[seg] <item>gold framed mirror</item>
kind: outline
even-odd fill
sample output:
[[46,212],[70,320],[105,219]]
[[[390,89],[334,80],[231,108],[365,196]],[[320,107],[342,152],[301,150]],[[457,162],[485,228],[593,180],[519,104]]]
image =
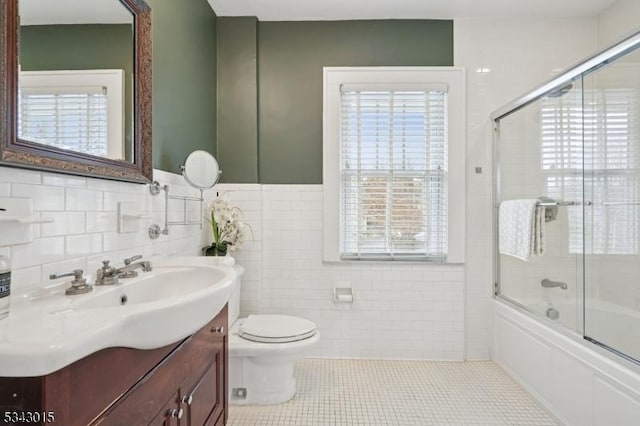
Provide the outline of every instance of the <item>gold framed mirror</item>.
[[151,28],[151,10],[144,0],[0,0],[0,165],[28,168],[133,182],[146,183],[152,181]]

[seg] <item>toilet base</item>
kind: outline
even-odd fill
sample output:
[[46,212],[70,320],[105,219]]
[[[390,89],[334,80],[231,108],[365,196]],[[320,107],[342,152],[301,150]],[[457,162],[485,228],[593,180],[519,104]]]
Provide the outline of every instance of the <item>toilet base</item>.
[[235,405],[245,405],[252,404],[265,405],[286,402],[294,396],[296,391],[296,383],[293,375],[294,367],[294,362],[287,362],[283,364],[278,364],[253,357],[239,357],[229,356],[229,403]]
[[257,404],[262,405],[274,404],[286,402],[294,396],[296,391],[296,382],[294,376],[294,368],[297,361],[303,358],[320,339],[319,333],[302,340],[285,343],[263,343],[251,341],[242,338],[238,335],[238,331],[244,319],[239,319],[232,324],[228,337],[228,400],[230,404],[237,405]]

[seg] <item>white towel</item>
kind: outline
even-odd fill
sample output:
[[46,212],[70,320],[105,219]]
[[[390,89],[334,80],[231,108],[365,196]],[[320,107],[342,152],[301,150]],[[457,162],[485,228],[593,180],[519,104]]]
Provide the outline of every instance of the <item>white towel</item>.
[[500,204],[499,215],[499,250],[501,254],[512,256],[525,261],[529,261],[532,255],[536,255],[540,256],[544,254],[545,212],[545,208],[537,206],[538,200],[532,199],[521,199],[504,201]]

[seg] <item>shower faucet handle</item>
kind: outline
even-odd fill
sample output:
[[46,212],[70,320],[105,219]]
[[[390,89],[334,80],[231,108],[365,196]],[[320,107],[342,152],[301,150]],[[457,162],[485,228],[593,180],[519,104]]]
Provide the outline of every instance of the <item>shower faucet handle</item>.
[[542,287],[549,288],[554,288],[558,287],[564,290],[568,289],[568,285],[566,283],[557,281],[553,281],[546,278],[541,281],[541,283]]

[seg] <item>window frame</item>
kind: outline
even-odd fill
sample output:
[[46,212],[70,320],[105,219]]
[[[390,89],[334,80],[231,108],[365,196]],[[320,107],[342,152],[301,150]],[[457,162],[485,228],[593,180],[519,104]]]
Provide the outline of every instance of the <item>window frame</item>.
[[[419,90],[428,85],[446,84],[448,88],[447,110],[448,118],[448,180],[447,195],[448,199],[447,236],[448,251],[444,263],[463,263],[465,258],[465,159],[466,108],[465,101],[465,69],[461,67],[323,67],[323,250],[323,262],[379,261],[408,261],[412,259],[393,258],[355,259],[342,259],[340,254],[341,178],[340,170],[341,88],[343,84],[369,85],[373,88],[380,85],[408,87],[415,87]],[[421,258],[414,261],[428,262],[429,258]]]

